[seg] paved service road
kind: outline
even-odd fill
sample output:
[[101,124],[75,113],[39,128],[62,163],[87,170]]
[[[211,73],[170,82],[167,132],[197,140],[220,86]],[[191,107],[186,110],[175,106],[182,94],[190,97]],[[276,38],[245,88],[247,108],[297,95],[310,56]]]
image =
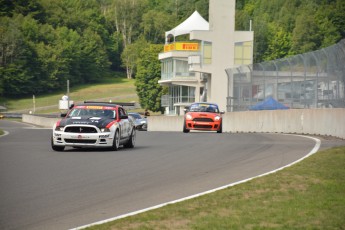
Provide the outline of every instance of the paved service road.
[[136,148],[132,149],[122,149],[118,151],[82,150],[68,149],[64,152],[54,152],[50,147],[51,130],[35,128],[25,124],[0,119],[0,129],[7,130],[10,134],[0,137],[0,229],[69,229],[98,221],[205,191],[267,172],[297,160],[311,151],[315,144],[314,140],[297,136],[265,134],[241,134],[192,132],[187,134],[162,132],[138,132]]

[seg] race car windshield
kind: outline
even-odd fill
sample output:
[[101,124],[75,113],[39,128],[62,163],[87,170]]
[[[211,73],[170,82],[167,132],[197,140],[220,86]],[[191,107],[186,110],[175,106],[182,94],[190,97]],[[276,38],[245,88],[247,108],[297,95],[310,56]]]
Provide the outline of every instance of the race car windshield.
[[104,117],[111,118],[115,119],[116,118],[115,113],[116,115],[115,111],[111,110],[93,109],[82,109],[76,108],[78,109],[74,109],[69,113],[69,117]]
[[211,104],[192,104],[189,109],[189,111],[194,112],[204,112],[219,113],[219,110],[217,105]]

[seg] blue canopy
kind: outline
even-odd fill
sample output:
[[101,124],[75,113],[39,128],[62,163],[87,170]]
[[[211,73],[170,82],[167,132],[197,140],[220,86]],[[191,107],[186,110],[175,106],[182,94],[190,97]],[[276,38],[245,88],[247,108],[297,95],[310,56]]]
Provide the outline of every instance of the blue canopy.
[[249,110],[285,110],[290,108],[286,106],[277,101],[272,97],[268,97],[263,101],[258,103],[252,106],[250,106]]

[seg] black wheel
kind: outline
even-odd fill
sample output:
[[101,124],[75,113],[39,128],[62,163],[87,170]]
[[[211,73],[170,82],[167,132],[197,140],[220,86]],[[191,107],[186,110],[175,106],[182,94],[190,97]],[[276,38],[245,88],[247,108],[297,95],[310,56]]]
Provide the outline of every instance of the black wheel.
[[128,141],[124,146],[126,148],[133,148],[135,146],[136,136],[136,129],[134,128],[133,127],[131,135]]
[[218,131],[217,129],[217,133],[222,133],[222,123],[220,123],[220,127]]
[[52,136],[51,139],[51,146],[54,151],[60,151],[58,152],[64,151],[64,148],[66,147],[62,146],[58,146],[54,145],[53,138]]
[[119,148],[120,142],[120,138],[119,131],[118,128],[115,132],[113,143],[113,145],[111,149],[115,151],[117,151]]
[[189,133],[190,131],[190,130],[186,128],[186,121],[184,121],[183,130],[184,133]]

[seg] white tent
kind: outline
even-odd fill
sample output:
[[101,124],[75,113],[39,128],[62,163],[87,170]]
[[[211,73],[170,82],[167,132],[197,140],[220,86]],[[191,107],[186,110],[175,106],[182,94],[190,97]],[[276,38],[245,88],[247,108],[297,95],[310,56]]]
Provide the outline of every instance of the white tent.
[[183,22],[177,26],[173,29],[165,33],[166,39],[168,36],[169,35],[175,37],[180,35],[187,34],[194,30],[209,30],[209,24],[196,10],[192,15]]

